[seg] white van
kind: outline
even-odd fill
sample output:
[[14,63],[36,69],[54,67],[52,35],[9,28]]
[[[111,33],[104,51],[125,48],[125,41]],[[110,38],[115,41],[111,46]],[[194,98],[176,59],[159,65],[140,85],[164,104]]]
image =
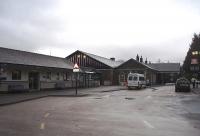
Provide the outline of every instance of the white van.
[[144,74],[134,73],[129,73],[127,79],[127,85],[128,89],[129,89],[133,87],[139,88],[146,87],[146,83],[145,79]]

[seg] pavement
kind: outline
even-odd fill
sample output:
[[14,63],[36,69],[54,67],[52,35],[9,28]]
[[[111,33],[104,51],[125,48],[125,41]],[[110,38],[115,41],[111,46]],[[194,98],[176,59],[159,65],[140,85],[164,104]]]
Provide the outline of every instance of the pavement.
[[[110,92],[114,91],[123,90],[127,88],[124,86],[99,86],[101,87],[89,88],[78,88],[78,95],[75,95],[75,89],[56,90],[46,91],[36,91],[32,92],[16,93],[0,94],[0,106],[4,106],[21,102],[37,99],[45,97],[53,96],[64,97],[81,97],[85,96],[90,95],[101,92]],[[192,90],[192,92],[198,95],[200,95],[200,87],[198,88],[194,88],[194,90],[191,86]],[[160,87],[158,86],[152,86],[151,88],[154,90],[155,87]]]
[[123,86],[99,86],[101,87],[89,88],[78,88],[78,95],[75,95],[75,89],[56,90],[46,91],[38,91],[30,92],[18,93],[14,93],[0,94],[0,106],[4,106],[17,103],[31,100],[35,99],[44,98],[42,97],[56,96],[65,97],[63,96],[72,97],[80,97],[93,94],[93,93],[102,92],[107,92],[121,90],[125,89],[125,87]]

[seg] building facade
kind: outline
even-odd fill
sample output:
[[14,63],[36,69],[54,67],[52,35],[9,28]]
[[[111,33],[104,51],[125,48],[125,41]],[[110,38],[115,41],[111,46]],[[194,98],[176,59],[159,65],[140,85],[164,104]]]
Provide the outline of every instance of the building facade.
[[[0,92],[28,91],[26,90],[32,91],[52,89],[58,89],[71,88],[75,87],[75,75],[73,72],[73,66],[74,64],[64,58],[55,57],[51,56],[34,53],[16,50],[4,48],[0,48]],[[84,73],[82,72],[78,74],[78,87],[90,87],[99,85],[99,81],[95,81],[91,79],[91,73]]]
[[4,48],[0,48],[0,91],[3,92],[12,91],[16,91],[20,90],[21,91],[30,90],[34,91],[35,90],[42,90],[56,88],[72,87],[72,74],[73,64],[70,62],[62,58],[55,57],[28,52],[16,50]]
[[101,85],[125,85],[128,73],[132,72],[133,74],[134,72],[144,74],[146,78],[150,83],[151,84],[155,84],[174,83],[176,80],[180,72],[180,63],[158,63],[148,64],[147,62],[147,58],[144,63],[142,58],[137,55],[136,60],[134,59],[130,59],[126,61],[116,61],[115,58],[110,58],[110,59],[81,51],[78,50],[65,58],[72,62],[76,63],[82,68],[89,68],[94,70],[93,72],[97,74]]
[[144,74],[147,80],[152,84],[158,84],[171,83],[175,82],[179,74],[180,70],[180,63],[159,63],[147,64],[147,59],[144,63],[142,58],[137,55],[136,59],[130,59],[126,61],[116,61],[115,58],[110,58],[110,59],[81,51],[78,50],[71,54],[65,58],[62,58],[45,55],[23,51],[16,50],[4,48],[0,47],[0,92],[4,92],[22,90],[26,90],[33,91],[38,90],[71,88],[75,87],[76,80],[75,75],[73,72],[73,68],[74,64],[78,64],[80,71],[77,75],[78,82],[78,87],[94,87],[102,85],[126,85],[127,76],[130,72],[135,73],[139,73]]

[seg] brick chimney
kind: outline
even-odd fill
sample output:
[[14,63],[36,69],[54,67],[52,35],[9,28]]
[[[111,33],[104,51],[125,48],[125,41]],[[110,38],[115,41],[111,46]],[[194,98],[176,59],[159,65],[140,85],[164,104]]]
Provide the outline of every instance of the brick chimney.
[[137,53],[136,59],[139,63],[139,55]]
[[143,59],[141,55],[140,60],[140,62],[143,63]]
[[113,57],[111,58],[110,59],[110,60],[115,61],[115,58]]
[[146,57],[145,64],[149,63],[148,62],[147,59]]

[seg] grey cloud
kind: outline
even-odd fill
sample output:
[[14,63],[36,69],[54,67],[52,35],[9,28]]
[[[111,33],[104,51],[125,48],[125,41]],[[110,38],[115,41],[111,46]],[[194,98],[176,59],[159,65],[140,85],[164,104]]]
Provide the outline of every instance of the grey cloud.
[[[148,61],[155,62],[157,62],[160,58],[161,62],[165,62],[165,63],[169,61],[172,62],[178,62],[182,63],[184,59],[188,49],[189,49],[189,44],[191,40],[189,35],[184,37],[181,37],[177,39],[172,39],[174,40],[167,41],[160,43],[149,45],[151,44],[139,45],[133,45],[129,47],[117,46],[116,47],[113,45],[108,46],[105,48],[100,48],[102,47],[95,48],[96,52],[93,53],[95,54],[109,58],[111,57],[115,57],[118,61],[118,59],[127,60],[131,58],[135,58],[137,54],[143,57],[143,59],[148,59]],[[93,52],[91,51],[95,49],[89,49],[86,51]]]
[[54,13],[54,7],[57,1],[53,0],[20,0],[16,1],[10,0],[4,0],[0,2],[0,46],[4,46],[5,47],[21,49],[32,51],[33,50],[41,47],[58,46],[58,44],[55,40],[57,35],[58,37],[60,32],[61,34],[65,24],[62,24],[62,18],[58,18]]
[[[87,45],[85,46],[81,45],[77,45],[74,43],[65,43],[64,39],[59,40],[59,37],[63,36],[62,34],[67,25],[65,20],[55,12],[54,13],[58,0],[0,0],[0,46],[5,47],[30,51],[35,51],[41,48],[54,48],[52,47],[60,48],[64,50],[74,50],[78,49],[99,55],[107,57],[116,57],[116,59],[122,59],[126,60],[130,58],[135,58],[136,54],[142,55],[145,59],[147,57],[151,61],[156,61],[160,59],[164,61],[170,60],[179,61],[183,61],[190,43],[186,44],[186,42],[192,40],[188,36],[173,40],[172,42],[160,43],[156,45],[133,45],[128,47],[124,47],[121,45],[104,45],[100,46],[96,43],[99,46],[91,45]],[[191,6],[198,7],[200,4],[198,0],[191,1],[189,0],[184,0],[185,3],[189,3]]]

